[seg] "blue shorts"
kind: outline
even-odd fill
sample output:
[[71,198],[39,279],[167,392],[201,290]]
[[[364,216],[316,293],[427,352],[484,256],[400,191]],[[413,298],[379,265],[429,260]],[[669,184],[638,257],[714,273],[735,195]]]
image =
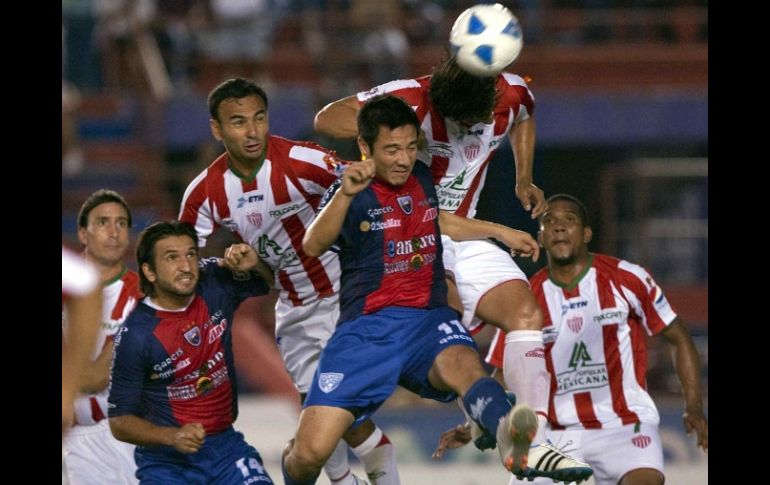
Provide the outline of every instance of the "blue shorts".
[[245,441],[243,434],[230,428],[222,432],[206,436],[204,444],[198,452],[191,454],[183,454],[170,447],[137,447],[135,451],[135,460],[138,468],[136,473],[141,485],[168,485],[172,484],[193,485],[272,484],[273,482],[264,468],[261,457],[255,448]]
[[399,307],[387,307],[375,313],[364,315],[340,324],[324,349],[309,392],[303,407],[318,405],[343,408],[351,411],[356,418],[354,426],[372,415],[395,390],[396,386],[400,385],[422,397],[448,403],[457,397],[456,393],[436,390],[429,382],[428,375],[437,355],[446,348],[456,345],[463,345],[471,347],[478,351],[476,344],[459,321],[457,312],[446,306],[430,310]]

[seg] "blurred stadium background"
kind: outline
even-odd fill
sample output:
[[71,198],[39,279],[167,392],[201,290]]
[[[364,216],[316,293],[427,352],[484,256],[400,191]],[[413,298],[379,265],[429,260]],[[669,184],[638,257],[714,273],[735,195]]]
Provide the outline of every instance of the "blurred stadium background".
[[[209,133],[206,95],[217,83],[234,76],[250,77],[267,89],[272,133],[295,139],[314,140],[352,159],[358,156],[354,143],[325,139],[312,132],[312,115],[326,103],[386,81],[427,74],[443,55],[450,27],[459,12],[480,1],[465,0],[62,0],[62,241],[76,249],[76,213],[84,198],[99,187],[119,190],[131,204],[135,220],[132,237],[153,220],[175,217],[184,188],[221,150]],[[708,398],[708,6],[706,0],[501,0],[521,19],[526,48],[510,70],[527,78],[536,98],[537,134],[535,181],[548,195],[566,191],[581,198],[594,216],[594,250],[630,259],[649,268],[693,333],[702,357],[706,404]],[[261,452],[274,479],[279,477],[279,451],[292,432],[297,409],[296,395],[273,348],[271,308],[276,295],[246,302],[234,327],[243,409],[238,424]],[[377,415],[396,444],[404,483],[486,484],[507,482],[492,452],[481,454],[469,448],[452,454],[438,467],[428,459],[440,432],[462,419],[459,410],[397,393]],[[666,344],[659,337],[650,340],[648,385],[661,410],[669,483],[707,484],[707,459],[684,434],[680,422],[681,396]],[[513,195],[514,170],[510,147],[501,147],[491,165],[478,216],[535,232],[536,224],[528,218]],[[225,234],[210,247],[214,254],[228,241]],[[529,275],[542,265],[523,263]],[[133,247],[125,262],[133,268]],[[482,343],[487,345],[492,332],[484,332]]]

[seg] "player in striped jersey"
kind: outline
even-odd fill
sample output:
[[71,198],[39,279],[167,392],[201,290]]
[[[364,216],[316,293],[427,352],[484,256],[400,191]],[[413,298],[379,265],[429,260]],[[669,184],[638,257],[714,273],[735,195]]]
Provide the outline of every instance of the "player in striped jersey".
[[[281,291],[276,306],[276,339],[287,370],[303,399],[310,387],[321,351],[334,330],[339,314],[339,287],[340,269],[338,257],[330,251],[318,257],[309,256],[302,250],[302,239],[324,192],[337,178],[346,164],[332,152],[310,142],[298,142],[270,134],[266,93],[252,82],[240,78],[225,81],[209,94],[210,123],[213,136],[223,143],[226,151],[191,182],[184,195],[179,218],[196,226],[201,247],[216,228],[225,227],[254,249],[275,276],[265,275]],[[393,446],[381,429],[368,420],[345,435],[371,479],[379,485],[399,484]],[[325,468],[334,485],[358,484],[358,478],[350,472],[346,445],[341,442]]]
[[80,377],[88,363],[99,329],[102,304],[98,283],[98,274],[94,268],[69,250],[62,247],[62,319],[70,322],[62,331],[62,439],[66,430],[71,426],[74,419],[73,401],[80,387]]
[[106,419],[109,371],[113,350],[113,337],[140,297],[137,273],[128,269],[122,260],[129,246],[129,232],[132,222],[131,212],[124,198],[113,190],[99,190],[89,196],[82,205],[78,215],[78,238],[84,249],[84,258],[98,270],[101,283],[103,302],[100,331],[91,355],[92,362],[83,374],[83,391],[89,391],[76,399],[74,407],[75,422],[64,438],[65,462],[70,484],[137,484],[134,474],[136,467],[133,456],[134,446],[117,440],[112,436]]
[[[574,455],[593,466],[596,485],[623,484],[662,484],[664,480],[662,447],[658,430],[659,414],[646,389],[646,336],[661,333],[671,345],[685,400],[684,426],[688,432],[696,431],[698,445],[708,451],[708,424],[702,408],[699,358],[687,328],[668,303],[662,291],[645,269],[627,261],[587,251],[592,234],[586,209],[575,197],[558,193],[548,199],[548,206],[540,221],[540,241],[548,255],[548,266],[531,278],[534,293],[545,313],[545,355],[550,375],[551,391],[548,437],[556,447],[575,447]],[[498,333],[486,361],[500,368],[504,341]],[[541,458],[548,459],[548,453],[543,453]]]
[[[416,112],[427,142],[417,157],[430,166],[441,209],[473,219],[491,158],[506,137],[510,142],[516,166],[515,192],[526,210],[531,210],[534,219],[545,209],[543,191],[533,184],[532,174],[535,140],[534,98],[525,81],[518,74],[502,73],[495,77],[477,77],[464,72],[450,56],[434,69],[432,75],[390,82],[331,103],[316,115],[315,130],[336,137],[354,137],[356,133],[355,116],[364,101],[379,94],[389,93],[403,98]],[[535,443],[545,442],[543,430],[547,421],[548,375],[543,357],[542,313],[530,291],[526,276],[508,254],[490,241],[471,241],[455,242],[443,235],[444,261],[451,287],[456,285],[461,302],[450,301],[450,305],[463,311],[462,322],[474,335],[485,321],[503,330],[510,345],[505,347],[504,376],[507,387],[515,393],[520,402],[529,403],[538,413],[540,425]]]

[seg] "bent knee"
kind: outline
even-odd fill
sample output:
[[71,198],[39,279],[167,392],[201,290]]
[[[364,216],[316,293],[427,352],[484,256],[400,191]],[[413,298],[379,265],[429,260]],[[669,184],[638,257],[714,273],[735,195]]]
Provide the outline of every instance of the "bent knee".
[[630,471],[623,476],[618,483],[620,485],[662,485],[664,482],[664,476],[660,471],[652,468],[639,468]]
[[320,469],[326,462],[335,448],[328,449],[316,442],[306,443],[295,442],[291,454],[294,462],[304,468]]

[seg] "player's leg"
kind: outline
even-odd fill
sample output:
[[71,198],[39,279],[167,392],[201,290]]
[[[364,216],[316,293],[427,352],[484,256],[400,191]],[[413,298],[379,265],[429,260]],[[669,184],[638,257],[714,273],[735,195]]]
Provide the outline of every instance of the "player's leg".
[[400,485],[400,480],[396,465],[395,448],[387,436],[370,418],[358,425],[349,429],[343,437],[356,456],[363,464],[371,485]]
[[517,470],[525,466],[528,449],[537,424],[535,415],[531,408],[524,406],[512,407],[502,386],[492,378],[488,377],[479,357],[476,344],[457,318],[457,313],[446,307],[432,310],[423,318],[413,323],[408,336],[400,336],[407,360],[400,382],[403,386],[422,396],[445,402],[455,399],[459,395],[468,416],[481,428],[497,436],[502,463],[510,468],[514,463]]
[[539,430],[534,442],[544,441],[543,431],[546,421],[550,379],[545,364],[542,336],[542,313],[530,290],[526,276],[507,253],[492,243],[485,241],[466,241],[455,244],[455,256],[454,275],[464,308],[463,321],[467,328],[473,329],[480,320],[498,327],[507,334],[503,360],[504,377],[507,388],[515,393],[519,403],[526,403],[535,409],[539,417]]
[[294,439],[289,443],[284,451],[282,467],[284,482],[288,485],[314,483],[324,465],[335,449],[346,429],[350,427],[355,419],[352,413],[345,409],[327,406],[308,406],[301,412],[297,431]]
[[[322,351],[334,331],[339,315],[338,295],[324,298],[303,307],[295,307],[283,304],[280,300],[276,303],[276,336],[279,343],[279,349],[287,370],[301,395],[303,403],[305,395],[309,390]],[[381,477],[373,485],[399,485],[394,448],[381,429],[369,421],[370,425],[364,428],[369,434],[362,436],[358,434],[344,435],[345,440],[340,442],[324,466],[324,470],[333,485],[354,485],[360,481],[351,471],[348,455],[348,443],[352,442],[354,446],[359,445],[372,436],[379,436],[380,440],[371,450],[366,447],[357,455],[368,475]]]

